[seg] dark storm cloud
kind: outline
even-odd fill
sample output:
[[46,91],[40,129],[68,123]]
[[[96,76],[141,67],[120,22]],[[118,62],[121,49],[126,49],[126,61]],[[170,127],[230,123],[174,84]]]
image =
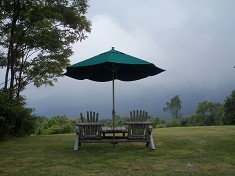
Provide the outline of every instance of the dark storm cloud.
[[[169,101],[174,95],[179,95],[183,103],[183,115],[195,113],[195,109],[198,103],[205,100],[217,102],[222,102],[230,93],[235,87],[235,50],[234,46],[235,40],[235,20],[233,20],[235,13],[235,1],[231,0],[203,0],[193,1],[177,0],[173,1],[161,0],[137,1],[123,1],[91,0],[88,16],[91,20],[93,24],[92,31],[84,42],[74,45],[74,54],[71,58],[71,64],[75,63],[109,50],[114,46],[118,50],[151,62],[167,71],[156,76],[129,83],[117,81],[115,83],[116,106],[117,114],[124,115],[128,115],[129,111],[135,109],[144,109],[148,111],[153,115],[169,116],[162,111],[166,101]],[[104,117],[111,117],[112,102],[111,91],[111,82],[107,83],[98,83],[90,81],[80,81],[64,77],[52,88],[48,87],[38,89],[31,87],[24,92],[28,98],[29,106],[35,107],[38,114],[51,116],[56,115],[66,115],[70,117],[77,117],[79,113],[88,110],[94,110],[99,112]]]

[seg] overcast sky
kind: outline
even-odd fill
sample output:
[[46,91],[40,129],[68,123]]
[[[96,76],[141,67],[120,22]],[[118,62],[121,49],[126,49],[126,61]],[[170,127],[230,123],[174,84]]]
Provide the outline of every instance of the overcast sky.
[[[223,102],[226,97],[230,95],[231,91],[235,89],[235,57],[235,0],[148,0],[144,1],[138,0],[118,0],[114,1],[106,0],[90,0],[87,17],[92,21],[92,30],[85,42],[74,44],[74,54],[71,58],[71,64],[73,64],[109,50],[113,47],[117,50],[153,63],[157,66],[167,71],[155,76],[133,82],[127,82],[115,81],[115,94],[116,110],[117,114],[122,116],[128,115],[130,110],[142,109],[148,111],[150,115],[163,117],[165,118],[171,116],[162,110],[166,102],[170,100],[173,96],[179,95],[182,102],[182,113],[184,116],[194,114],[198,103],[206,100],[214,102]],[[85,113],[87,109],[99,112],[101,117],[111,118],[112,102],[112,82],[100,83],[87,80],[80,81],[67,77],[62,77],[54,87],[42,87],[38,89],[30,85],[23,93],[28,98],[28,106],[36,109],[35,114],[48,116],[65,115],[72,118],[78,117],[80,112]]]

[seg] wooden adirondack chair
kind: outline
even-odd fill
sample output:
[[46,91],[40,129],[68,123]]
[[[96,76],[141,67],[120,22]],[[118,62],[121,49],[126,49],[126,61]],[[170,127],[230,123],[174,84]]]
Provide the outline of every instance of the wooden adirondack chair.
[[146,147],[148,147],[151,149],[155,149],[155,147],[152,135],[152,123],[147,121],[147,116],[148,116],[147,112],[140,110],[139,112],[138,110],[136,111],[130,112],[130,120],[126,122],[126,125],[128,125],[128,140],[133,141],[147,142],[146,143]]
[[87,118],[84,118],[82,113],[80,113],[81,117],[81,123],[76,123],[76,135],[74,147],[74,150],[78,150],[78,146],[81,146],[81,143],[84,142],[91,142],[97,140],[101,140],[101,128],[103,125],[102,123],[98,122],[98,119],[99,113],[96,113],[91,111],[87,111]]

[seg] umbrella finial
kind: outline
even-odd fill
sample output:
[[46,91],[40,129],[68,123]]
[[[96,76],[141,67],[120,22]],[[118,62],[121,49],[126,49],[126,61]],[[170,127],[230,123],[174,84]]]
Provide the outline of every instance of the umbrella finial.
[[112,47],[112,49],[113,51],[115,47]]

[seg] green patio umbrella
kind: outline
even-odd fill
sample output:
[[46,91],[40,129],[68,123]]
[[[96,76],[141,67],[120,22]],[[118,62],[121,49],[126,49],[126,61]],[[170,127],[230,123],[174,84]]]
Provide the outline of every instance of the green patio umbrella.
[[149,76],[154,76],[166,70],[164,70],[154,65],[155,64],[140,59],[126,54],[116,50],[115,50],[113,46],[111,50],[90,58],[67,67],[67,71],[65,75],[75,79],[81,80],[88,79],[93,81],[102,82],[112,81],[113,95],[113,108],[112,112],[113,124],[114,129],[115,106],[114,91],[114,81],[115,79],[123,81],[133,81],[145,78]]

